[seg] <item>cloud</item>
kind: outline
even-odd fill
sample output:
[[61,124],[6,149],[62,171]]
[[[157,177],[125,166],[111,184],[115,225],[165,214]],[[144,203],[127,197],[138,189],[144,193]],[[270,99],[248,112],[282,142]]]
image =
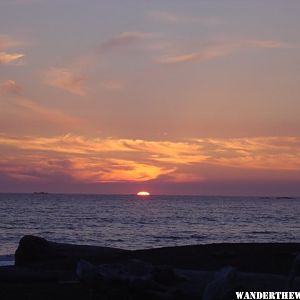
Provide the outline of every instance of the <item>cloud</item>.
[[64,132],[72,130],[81,130],[84,126],[88,126],[85,121],[81,119],[57,109],[48,107],[31,100],[10,99],[12,100],[1,104],[0,126],[2,131],[11,132],[27,133],[29,131],[33,133],[52,132]]
[[206,146],[209,146],[211,158],[211,163],[224,166],[230,167],[253,169],[280,170],[290,170],[297,171],[300,167],[300,157],[299,153],[300,147],[300,137],[259,137],[257,138],[222,139],[209,139],[205,141],[201,140],[199,142]]
[[[260,172],[267,171],[298,172],[300,168],[300,137],[270,137],[223,139],[196,139],[185,141],[156,141],[125,139],[111,139],[89,138],[70,135],[47,137],[36,137],[32,136],[24,137],[0,135],[0,149],[2,153],[0,161],[1,171],[14,176],[35,176],[39,178],[52,179],[61,174],[75,181],[92,183],[99,182],[141,182],[159,179],[172,182],[200,181],[207,180],[202,173],[204,166],[212,166],[217,174],[222,168],[228,168],[240,170],[256,170]],[[5,154],[9,148],[9,156]],[[202,166],[202,172],[198,170]]]
[[0,64],[9,64],[16,61],[25,56],[24,54],[16,53],[12,53],[0,52]]
[[128,159],[101,159],[103,160],[96,159],[92,160],[87,159],[77,160],[72,160],[72,170],[71,174],[76,180],[86,182],[122,182],[127,181],[142,182],[152,180],[164,174],[167,174],[173,171],[173,169],[169,169],[161,166],[157,166],[152,164],[143,163]]
[[[245,48],[257,48],[274,49],[287,48],[291,48],[293,47],[289,44],[284,42],[272,40],[250,40],[244,42]],[[241,46],[242,48],[242,45]]]
[[14,48],[21,45],[21,43],[20,42],[15,40],[9,36],[5,35],[0,35],[0,65],[16,63],[17,62],[26,55],[23,55],[25,54],[14,52],[8,52],[7,49]]
[[[9,147],[17,150],[25,155],[30,153],[30,157],[26,157],[27,165],[27,170],[30,169],[36,170],[38,164],[39,174],[45,167],[44,174],[52,172],[52,165],[48,166],[40,166],[40,162],[58,160],[68,161],[68,167],[65,166],[60,168],[75,180],[86,182],[95,182],[144,181],[153,180],[161,176],[174,173],[177,165],[187,164],[204,159],[201,154],[193,153],[196,149],[194,147],[184,143],[160,142],[124,139],[110,139],[86,138],[79,136],[67,135],[47,138],[25,137],[21,138],[17,137],[0,136],[0,146]],[[13,168],[15,171],[18,166],[14,164]],[[24,166],[20,172],[23,173]],[[14,171],[14,175],[18,172]]]
[[200,51],[190,53],[174,55],[166,55],[159,58],[158,62],[162,64],[176,64],[190,62],[202,62],[210,60],[217,58],[224,57],[243,50],[250,49],[275,49],[288,48],[291,46],[280,41],[266,40],[243,40],[245,41],[228,42],[224,42],[202,48]]
[[215,25],[219,25],[225,23],[218,17],[201,17],[185,16],[165,11],[153,11],[148,13],[148,16],[154,20],[157,21],[170,25],[187,24],[197,24],[206,26]]
[[40,104],[25,97],[23,87],[17,83],[13,80],[7,80],[0,83],[0,95],[12,97],[6,112],[14,114],[16,114],[19,121],[23,118],[29,118],[34,120],[38,120],[41,124],[54,124],[60,126],[60,128],[76,128],[82,124],[81,120],[78,119],[58,110],[52,108],[46,107]]
[[82,75],[77,74],[72,70],[64,68],[51,68],[50,70],[46,72],[46,84],[50,85],[50,86],[58,88],[73,94],[81,96],[84,96],[86,93],[85,89],[83,85],[85,79]]
[[28,111],[40,119],[44,122],[52,124],[58,125],[62,128],[77,128],[82,122],[78,119],[65,113],[58,110],[46,107],[35,102],[31,100],[23,98],[17,103],[18,106]]
[[20,95],[22,92],[22,87],[19,85],[13,80],[7,80],[0,83],[0,96],[1,94],[8,95]]
[[102,44],[101,50],[106,50],[132,45],[148,39],[151,39],[157,36],[156,34],[148,32],[144,32],[135,31],[131,32],[123,32]]
[[[66,67],[52,67],[45,72],[45,78],[44,82],[48,85],[79,96],[85,96],[87,93],[85,85],[87,78],[81,74],[87,74],[99,61],[99,55],[104,55],[108,53],[108,50],[117,49],[133,45],[141,45],[145,49],[153,49],[159,46],[158,44],[152,45],[153,39],[158,38],[160,35],[149,32],[133,31],[127,32],[123,32],[112,38],[102,43],[100,47],[91,52],[74,59],[72,63]],[[105,79],[99,82],[100,86],[105,90],[114,91],[120,90],[124,88],[124,82],[116,79]],[[154,46],[154,48],[150,47]]]

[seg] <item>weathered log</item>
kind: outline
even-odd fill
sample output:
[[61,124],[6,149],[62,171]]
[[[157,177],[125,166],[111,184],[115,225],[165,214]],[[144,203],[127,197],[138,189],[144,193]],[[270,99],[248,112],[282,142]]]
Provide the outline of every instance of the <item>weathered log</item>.
[[[105,294],[110,299],[122,299],[123,295],[132,299],[199,299],[206,294],[206,299],[233,298],[232,291],[267,291],[295,289],[299,289],[300,278],[296,278],[299,267],[297,255],[300,251],[300,244],[294,243],[254,244],[250,243],[197,245],[130,251],[104,247],[63,244],[48,241],[39,237],[25,236],[20,242],[15,258],[16,267],[0,267],[0,296],[1,300],[1,287],[4,296],[3,289],[13,291],[13,286],[20,286],[23,290],[16,294],[36,295],[36,299],[40,299],[45,287],[48,293],[55,295],[53,287],[60,291],[72,294],[73,299],[94,299]],[[237,270],[232,273],[214,272],[221,269],[226,265],[230,265]],[[82,264],[78,274],[81,281],[76,280],[76,266],[79,260],[85,260],[91,262]],[[61,292],[61,297],[56,295],[51,299],[66,299]],[[236,274],[236,276],[226,276],[230,274]],[[33,294],[32,289],[37,289]],[[217,293],[209,293],[210,290]],[[92,295],[86,294],[92,291]]]
[[189,245],[187,246],[169,247],[141,250],[134,251],[134,258],[149,262],[148,263],[169,265],[174,267],[186,269],[214,271],[229,265],[241,271],[259,273],[270,273],[287,275],[296,256],[300,251],[300,243],[219,243],[217,244]]
[[[281,275],[238,272],[237,270],[229,266],[217,272],[197,271],[177,269],[164,266],[156,266],[137,261],[129,262],[125,264],[108,264],[96,266],[84,261],[79,261],[77,269],[77,276],[83,282],[90,285],[94,289],[106,287],[118,289],[123,286],[128,287],[134,295],[139,290],[148,295],[155,295],[160,299],[199,299],[208,300],[233,299],[235,291],[285,291],[298,290],[300,282],[300,278],[295,278],[295,285],[293,289],[288,289],[287,286],[288,277]],[[160,277],[155,276],[157,271],[164,275]]]
[[81,259],[100,264],[105,263],[123,262],[129,259],[138,259],[152,264],[163,265],[184,269],[214,271],[222,268],[228,264],[240,271],[260,273],[288,274],[293,261],[295,257],[300,251],[300,243],[231,243],[217,244],[197,245],[170,247],[132,251],[106,247],[89,246],[65,244],[50,242],[42,238],[31,236],[25,236],[21,240],[15,255],[15,261],[17,266],[24,265],[40,264],[41,268],[45,266],[55,268],[64,266],[75,271],[76,263]]
[[4,266],[6,267],[0,267],[0,282],[3,283],[30,283],[53,282],[57,282],[62,278],[63,278],[65,274],[63,271],[35,270],[30,268],[22,267],[8,266]]
[[117,262],[127,258],[129,251],[114,248],[80,245],[67,244],[51,242],[39,237],[31,236],[24,236],[20,241],[17,249],[15,253],[15,266],[34,265],[46,266],[53,268],[65,268],[69,267],[74,268],[79,260],[83,258],[96,263],[108,263]]

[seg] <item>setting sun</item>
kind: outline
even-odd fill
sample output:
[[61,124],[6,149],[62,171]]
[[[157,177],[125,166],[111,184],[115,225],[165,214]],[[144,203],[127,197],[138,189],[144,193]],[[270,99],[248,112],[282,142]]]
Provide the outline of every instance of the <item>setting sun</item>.
[[150,193],[145,191],[141,191],[136,194],[139,196],[149,196],[150,194]]

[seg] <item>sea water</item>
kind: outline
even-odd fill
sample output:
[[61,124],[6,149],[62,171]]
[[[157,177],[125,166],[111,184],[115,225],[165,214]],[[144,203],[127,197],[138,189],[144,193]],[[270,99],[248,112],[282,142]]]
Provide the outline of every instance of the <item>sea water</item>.
[[152,196],[140,197],[133,195],[93,195],[49,194],[0,194],[0,265],[10,264],[19,241],[25,235],[37,235],[53,241],[60,242],[115,247],[127,249],[138,249],[169,246],[229,242],[300,242],[300,198],[250,197],[216,197],[194,196]]

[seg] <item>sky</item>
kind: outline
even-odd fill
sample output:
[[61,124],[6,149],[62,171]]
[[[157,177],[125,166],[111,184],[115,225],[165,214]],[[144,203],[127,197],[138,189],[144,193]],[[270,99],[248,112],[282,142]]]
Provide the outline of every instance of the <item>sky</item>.
[[0,0],[0,192],[28,192],[41,191],[63,193],[135,193],[143,189],[155,194],[246,195],[300,195],[300,34],[300,1],[294,0],[150,0]]

